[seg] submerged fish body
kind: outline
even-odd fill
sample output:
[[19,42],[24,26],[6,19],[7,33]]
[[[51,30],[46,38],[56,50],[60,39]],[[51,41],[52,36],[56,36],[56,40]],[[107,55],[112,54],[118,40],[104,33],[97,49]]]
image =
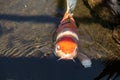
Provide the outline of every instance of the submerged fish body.
[[55,46],[55,50],[54,54],[61,59],[66,60],[74,60],[75,56],[76,57],[80,60],[82,64],[85,68],[90,67],[91,67],[92,62],[91,62],[90,58],[89,58],[84,54],[79,52],[79,38],[78,34],[77,29],[74,18],[73,17],[70,13],[65,13],[63,18],[60,23],[57,30],[56,31],[56,35],[57,33],[56,38]]
[[63,18],[60,23],[57,30],[56,31],[56,36],[55,49],[54,54],[61,59],[66,60],[74,60],[75,57],[77,57],[85,68],[90,67],[91,67],[91,63],[92,64],[90,57],[89,59],[85,54],[79,52],[79,38],[78,34],[77,29],[74,18],[73,17],[70,13],[65,13]]
[[76,57],[80,60],[82,64],[85,68],[90,67],[91,67],[91,63],[92,63],[90,59],[85,55],[82,53],[77,52],[79,51],[79,40],[77,28],[75,21],[73,17],[73,13],[72,12],[75,8],[77,0],[66,0],[67,4],[67,9],[58,27],[56,31],[55,46],[54,54],[61,59],[66,60],[73,60],[73,62],[75,57]]
[[72,15],[69,13],[65,13],[65,14],[59,25],[59,26],[56,32],[57,34],[56,38],[55,51],[55,55],[61,58],[62,59],[72,59],[76,57],[77,53],[79,38],[78,39],[77,29],[75,23],[75,22]]

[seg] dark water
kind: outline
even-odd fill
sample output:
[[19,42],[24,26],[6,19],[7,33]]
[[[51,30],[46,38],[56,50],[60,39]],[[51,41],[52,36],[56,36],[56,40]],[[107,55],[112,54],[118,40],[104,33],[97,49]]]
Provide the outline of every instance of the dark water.
[[[43,56],[52,55],[52,33],[55,29],[62,17],[65,9],[64,4],[65,4],[63,0],[57,0],[59,1],[53,0],[18,0],[14,1],[10,0],[0,0],[0,57],[0,80],[94,80],[103,70],[103,69],[107,67],[103,65],[103,62],[97,57],[106,57],[105,53],[109,53],[109,51],[107,51],[107,42],[108,42],[105,37],[101,39],[102,34],[99,39],[99,33],[96,33],[100,30],[102,31],[106,31],[111,32],[107,29],[101,28],[101,26],[88,16],[88,10],[86,13],[86,9],[83,5],[79,8],[81,8],[80,13],[76,14],[76,16],[81,16],[76,18],[80,21],[80,26],[79,31],[81,36],[80,37],[81,45],[80,47],[81,51],[87,54],[92,58],[92,63],[93,61],[92,67],[88,68],[84,68],[81,64],[77,59],[75,63],[72,61],[57,61],[57,59],[55,56],[49,57],[49,56],[41,59],[41,55],[43,57]],[[97,46],[94,41],[94,40],[99,41],[104,43],[98,44],[101,46]],[[108,75],[103,78],[100,80],[106,80],[108,76]],[[120,77],[117,77],[116,80],[120,80]],[[80,5],[82,2],[82,0],[80,0]],[[112,67],[114,68],[113,70],[117,67]],[[110,73],[105,73],[108,74]]]
[[[75,63],[71,61],[57,61],[57,59],[52,59],[48,58],[44,59],[34,58],[19,58],[15,59],[9,58],[1,58],[0,61],[0,80],[94,80],[94,79],[103,68],[103,66],[102,66],[100,61],[92,60],[93,62],[93,64],[91,68],[84,68],[78,60],[76,60],[76,63]],[[105,80],[104,78],[103,80]]]
[[[102,71],[104,67],[101,62],[102,61],[96,60],[92,60],[93,64],[92,63],[92,67],[88,68],[84,68],[78,60],[76,58],[76,62],[75,63],[72,61],[57,61],[57,59],[55,58],[46,58],[42,59],[38,58],[15,58],[17,59],[13,58],[0,58],[0,80],[95,80],[93,79],[97,77],[100,72],[102,72]],[[107,75],[106,77],[104,77],[100,80],[107,80]],[[116,80],[119,80],[120,78],[120,77],[117,77]]]

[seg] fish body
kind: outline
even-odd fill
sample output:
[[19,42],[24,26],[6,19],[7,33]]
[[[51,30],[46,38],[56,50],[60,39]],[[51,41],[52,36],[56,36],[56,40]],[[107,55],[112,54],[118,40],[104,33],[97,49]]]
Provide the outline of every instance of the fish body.
[[91,67],[92,62],[91,62],[90,58],[89,58],[84,54],[79,52],[79,40],[77,28],[75,21],[73,17],[73,13],[72,13],[75,8],[77,0],[66,0],[67,4],[67,9],[61,21],[60,22],[60,23],[56,31],[55,46],[54,54],[58,57],[60,58],[58,59],[69,60],[73,60],[73,62],[75,57],[76,57],[80,60],[82,64],[85,68],[90,67]]
[[77,29],[76,23],[75,25],[75,21],[72,15],[71,14],[66,12],[64,15],[64,16],[59,25],[57,30],[56,31],[56,38],[54,54],[58,57],[60,58],[58,59],[67,60],[75,60],[73,59],[77,57],[79,60],[80,60],[82,64],[85,68],[90,67],[91,67],[92,61],[91,63],[91,59],[87,57],[88,56],[84,54],[79,52],[79,41],[80,43]]
[[64,16],[59,25],[57,30],[56,31],[57,37],[56,38],[55,51],[55,55],[61,58],[62,59],[71,59],[75,58],[77,54],[78,44],[79,41],[78,34],[74,18],[73,17],[71,14],[66,12],[64,15]]

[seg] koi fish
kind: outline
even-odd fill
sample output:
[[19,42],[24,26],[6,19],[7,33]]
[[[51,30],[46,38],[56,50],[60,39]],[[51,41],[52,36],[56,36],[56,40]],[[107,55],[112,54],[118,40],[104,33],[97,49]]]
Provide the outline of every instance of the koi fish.
[[81,53],[78,54],[79,45],[77,44],[79,44],[79,40],[77,28],[75,21],[73,17],[73,15],[72,11],[74,10],[76,3],[75,1],[78,1],[76,0],[67,0],[67,9],[61,21],[60,22],[60,23],[56,31],[55,47],[55,50],[54,54],[58,57],[60,58],[58,59],[69,60],[74,60],[74,58],[78,57],[78,58],[81,62],[84,67],[90,67],[91,65],[91,60],[85,55]]
[[62,20],[61,21],[59,26],[56,32],[57,34],[56,40],[55,51],[55,55],[59,57],[61,58],[59,59],[71,59],[75,58],[77,54],[77,50],[78,44],[77,44],[79,40],[76,27],[75,22],[71,14],[67,13],[66,12]]

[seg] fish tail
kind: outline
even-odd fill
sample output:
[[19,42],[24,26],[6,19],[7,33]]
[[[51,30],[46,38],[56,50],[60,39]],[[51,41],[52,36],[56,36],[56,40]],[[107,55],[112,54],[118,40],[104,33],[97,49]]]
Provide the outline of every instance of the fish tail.
[[66,14],[67,13],[68,13],[72,15],[73,15],[73,11],[75,8],[77,1],[78,0],[66,0],[67,6]]

